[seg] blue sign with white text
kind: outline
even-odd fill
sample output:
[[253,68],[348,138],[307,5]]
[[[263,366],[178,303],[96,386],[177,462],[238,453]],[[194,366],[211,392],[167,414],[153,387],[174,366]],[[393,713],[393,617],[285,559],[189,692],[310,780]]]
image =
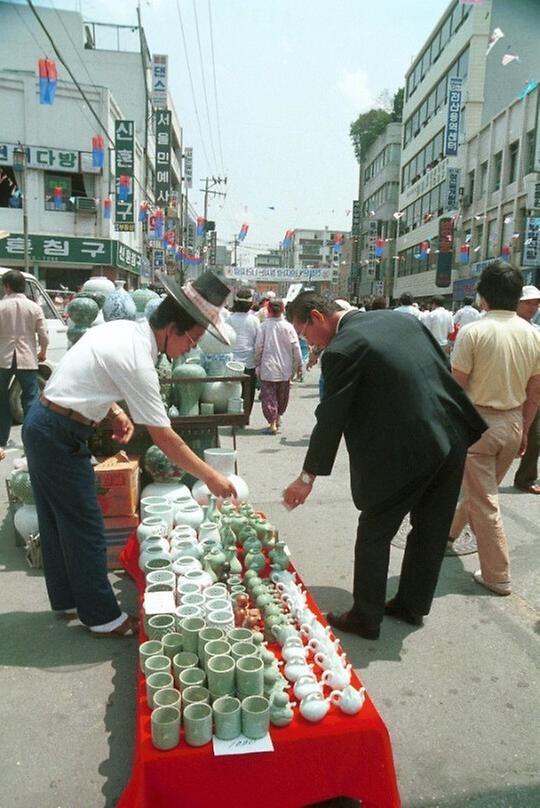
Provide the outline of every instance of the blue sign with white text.
[[448,82],[447,122],[445,136],[445,156],[456,156],[458,152],[459,129],[462,99],[462,89],[463,79],[460,77],[449,77]]

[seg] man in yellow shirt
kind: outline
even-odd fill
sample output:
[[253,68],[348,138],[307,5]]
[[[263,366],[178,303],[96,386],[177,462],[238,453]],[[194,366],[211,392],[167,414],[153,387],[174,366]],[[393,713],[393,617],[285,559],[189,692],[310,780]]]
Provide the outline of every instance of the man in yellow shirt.
[[452,356],[452,374],[467,393],[490,428],[468,450],[462,489],[462,499],[456,511],[450,531],[450,541],[455,540],[468,522],[476,536],[480,566],[473,576],[475,581],[498,595],[511,594],[509,554],[498,501],[498,487],[516,455],[526,453],[527,434],[536,414],[540,397],[540,334],[515,313],[524,283],[521,271],[499,260],[485,268],[481,276],[477,291],[487,312],[485,317],[462,328],[457,338]]

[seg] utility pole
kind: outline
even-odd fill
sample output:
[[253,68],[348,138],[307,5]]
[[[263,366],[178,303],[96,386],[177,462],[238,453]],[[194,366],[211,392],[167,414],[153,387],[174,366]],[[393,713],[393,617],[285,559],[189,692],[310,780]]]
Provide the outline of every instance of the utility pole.
[[27,170],[26,149],[20,142],[13,150],[13,169],[17,176],[18,184],[22,185],[21,189],[23,220],[24,263],[24,271],[30,273],[29,247],[28,224],[27,187]]
[[[217,186],[222,184],[227,185],[227,177],[217,177],[211,176],[200,180],[205,183],[205,189],[199,189],[204,195],[204,212],[205,230],[203,244],[203,248],[206,247],[206,225],[208,214],[208,195],[226,197],[226,192],[212,190]],[[206,267],[206,252],[204,252],[203,269]]]

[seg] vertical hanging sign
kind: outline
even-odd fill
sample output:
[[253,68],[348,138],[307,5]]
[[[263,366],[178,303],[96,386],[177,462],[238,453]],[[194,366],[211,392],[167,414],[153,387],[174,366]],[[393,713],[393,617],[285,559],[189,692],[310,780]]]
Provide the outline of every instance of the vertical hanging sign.
[[193,162],[193,147],[186,147],[184,150],[184,179],[187,190],[192,188]]
[[449,217],[444,217],[439,220],[439,252],[437,258],[435,285],[440,288],[449,287],[451,283],[452,262],[454,242],[454,220]]
[[157,110],[155,114],[155,137],[156,141],[155,164],[155,203],[160,207],[166,207],[168,203],[171,183],[171,112],[167,110]]
[[454,156],[458,154],[459,129],[462,99],[462,90],[463,78],[455,76],[448,79],[448,91],[447,120],[445,138],[445,156]]
[[154,54],[152,58],[152,64],[151,68],[152,74],[152,101],[155,108],[167,107],[167,85],[168,59],[167,55],[162,55]]
[[116,120],[115,125],[115,184],[116,188],[115,201],[114,230],[119,231],[135,231],[134,216],[134,122],[129,120]]

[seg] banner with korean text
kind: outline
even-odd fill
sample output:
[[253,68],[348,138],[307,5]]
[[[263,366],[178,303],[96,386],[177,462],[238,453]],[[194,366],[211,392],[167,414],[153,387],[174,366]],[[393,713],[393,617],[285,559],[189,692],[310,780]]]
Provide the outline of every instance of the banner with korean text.
[[445,156],[454,156],[458,154],[459,131],[462,100],[462,92],[463,78],[455,76],[448,79],[448,91],[447,120],[445,136]]
[[115,125],[115,183],[116,187],[114,229],[118,231],[135,231],[134,208],[134,122],[129,120],[116,120]]
[[171,112],[167,110],[164,109],[155,111],[155,137],[156,141],[155,162],[155,199],[157,207],[166,207],[168,203],[171,183]]

